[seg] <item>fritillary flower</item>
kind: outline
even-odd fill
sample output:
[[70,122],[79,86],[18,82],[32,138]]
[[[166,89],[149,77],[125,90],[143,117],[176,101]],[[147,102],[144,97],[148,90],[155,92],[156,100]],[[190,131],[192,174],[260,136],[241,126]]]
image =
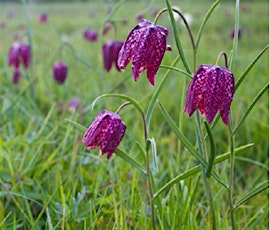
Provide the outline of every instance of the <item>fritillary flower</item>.
[[120,69],[117,63],[119,52],[124,42],[120,41],[114,41],[110,40],[108,41],[103,46],[103,56],[104,68],[109,72],[111,69],[113,63],[115,63],[115,66],[118,71],[120,71]]
[[97,41],[98,39],[98,32],[94,30],[90,29],[85,29],[83,33],[84,38],[89,41],[92,42]]
[[198,108],[201,114],[205,114],[206,120],[210,123],[212,122],[218,111],[219,111],[222,119],[225,125],[227,125],[229,120],[230,108],[232,102],[234,91],[234,75],[226,68],[214,65],[203,64],[199,67],[194,76],[190,84],[187,92],[186,101],[184,112],[187,112],[190,117],[195,111]]
[[8,60],[8,65],[16,68],[20,68],[19,67],[21,63],[26,69],[29,67],[31,60],[31,51],[30,46],[29,46],[26,44],[18,42],[14,42],[11,47],[9,51]]
[[54,64],[52,68],[53,76],[56,82],[60,84],[63,84],[65,81],[67,77],[68,72],[68,68],[66,64],[63,62],[60,61],[55,63]]
[[102,155],[107,154],[107,159],[109,159],[112,155],[115,150],[120,143],[125,133],[126,127],[119,115],[115,113],[106,110],[102,110],[94,120],[88,129],[85,133],[82,141],[85,145],[86,148],[90,149],[94,149],[100,147],[100,151]]
[[126,40],[119,53],[118,62],[118,66],[122,72],[132,58],[132,69],[134,80],[136,81],[144,70],[147,69],[147,77],[150,83],[154,86],[155,76],[163,58],[164,54],[166,50],[166,41],[168,33],[167,29],[161,26],[154,24],[147,20],[143,19],[139,24],[134,27],[128,36]]

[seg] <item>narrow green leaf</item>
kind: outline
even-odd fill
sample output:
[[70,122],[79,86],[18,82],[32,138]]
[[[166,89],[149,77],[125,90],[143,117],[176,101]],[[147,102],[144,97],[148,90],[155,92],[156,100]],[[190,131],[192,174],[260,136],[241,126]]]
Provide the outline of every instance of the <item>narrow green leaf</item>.
[[65,119],[65,121],[69,123],[76,128],[82,132],[86,132],[87,128],[86,127],[81,125],[81,124],[78,123],[69,119]]
[[234,62],[235,57],[237,52],[238,46],[238,33],[239,25],[240,9],[240,0],[236,0],[235,11],[235,24],[234,33],[235,35],[233,41],[233,47],[231,53],[231,57],[229,63],[229,69],[232,70]]
[[269,45],[267,45],[254,59],[248,66],[240,76],[235,85],[235,91],[237,91],[237,90],[240,85],[244,80],[247,76],[247,75],[252,68],[255,64],[260,58],[265,51],[269,48]]
[[116,155],[120,157],[127,162],[136,168],[143,173],[146,174],[146,171],[143,166],[142,166],[134,159],[129,155],[122,150],[121,151],[118,147],[114,152]]
[[[170,73],[171,73],[171,69],[168,69],[165,74],[157,88],[152,97],[149,103],[146,115],[146,119],[147,131],[148,133],[150,128],[150,123],[153,111],[158,97],[161,91],[165,85],[166,80],[167,80]],[[173,62],[171,66],[174,67],[177,63],[180,57],[179,55]]]
[[206,24],[206,23],[213,12],[217,6],[220,2],[220,0],[216,0],[218,1],[214,2],[208,11],[203,19],[199,29],[198,36],[197,38],[195,48],[196,46],[196,51],[198,50],[200,41],[201,39],[202,33]]
[[164,65],[160,65],[160,68],[164,68],[169,69],[176,71],[185,75],[191,79],[193,78],[193,75],[181,69],[171,66]]
[[151,145],[152,154],[154,165],[154,171],[157,172],[158,172],[158,165],[157,154],[156,143],[154,138],[150,138],[146,141],[149,141]]
[[210,146],[210,154],[208,160],[206,171],[206,177],[210,177],[212,169],[216,155],[216,147],[213,136],[211,129],[208,123],[206,122],[204,122],[208,136],[209,136]]
[[[201,166],[199,165],[196,166],[188,170],[172,179],[159,189],[154,195],[153,199],[155,199],[158,195],[164,191],[169,189],[175,184],[182,180],[183,180],[200,172],[201,172]],[[227,152],[215,158],[214,163],[215,164],[221,163],[222,162],[230,158],[230,152]],[[255,144],[251,143],[243,146],[241,146],[235,149],[235,155],[238,155],[254,145]]]
[[173,12],[171,4],[169,0],[166,0],[166,2],[172,25],[174,36],[177,48],[180,56],[185,68],[188,73],[192,73],[191,72],[189,65],[185,56],[184,52],[180,38],[178,28],[174,18]]
[[191,153],[195,158],[198,161],[204,166],[208,165],[207,164],[205,160],[198,152],[194,147],[194,145],[190,142],[189,141],[179,129],[166,110],[160,102],[158,102],[159,107],[165,119],[173,131],[176,135]]
[[266,181],[258,185],[246,194],[236,202],[233,209],[235,210],[236,209],[241,205],[247,201],[261,192],[269,188],[269,181]]
[[123,99],[129,102],[133,105],[134,105],[137,110],[142,114],[144,114],[144,110],[143,109],[138,102],[134,99],[128,96],[123,94],[118,94],[113,93],[109,94],[104,94],[98,97],[93,101],[92,105],[92,109],[93,109],[96,103],[101,99],[107,97],[114,97],[118,98]]
[[[170,116],[166,110],[161,104],[162,103],[158,103],[158,104],[165,119],[175,134],[178,138],[186,147],[195,158],[202,166],[206,167],[207,165],[206,161],[194,147],[192,143],[188,142],[190,141],[188,140],[177,126]],[[219,177],[215,172],[211,172],[211,175],[221,184],[225,187],[227,187],[226,185]]]
[[269,83],[267,83],[257,95],[253,100],[249,106],[247,110],[240,121],[239,122],[238,124],[233,131],[233,135],[234,134],[236,133],[238,129],[242,124],[245,120],[248,115],[251,111],[255,105],[263,95],[269,88]]

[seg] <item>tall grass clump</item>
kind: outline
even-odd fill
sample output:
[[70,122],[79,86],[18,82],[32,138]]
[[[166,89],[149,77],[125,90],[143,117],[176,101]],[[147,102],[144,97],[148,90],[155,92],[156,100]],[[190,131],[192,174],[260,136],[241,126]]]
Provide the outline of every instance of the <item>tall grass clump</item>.
[[[27,1],[11,4],[6,2],[1,8],[1,76],[0,98],[1,103],[0,172],[0,229],[268,229],[269,222],[268,197],[269,182],[268,175],[268,124],[269,102],[266,96],[269,90],[268,73],[268,23],[264,16],[268,13],[265,2],[244,3],[239,0],[232,2],[222,1],[193,3],[168,0],[135,2],[122,0],[117,2],[49,3],[34,3]],[[31,51],[31,62],[24,68],[25,53],[11,48],[15,41],[27,45]],[[254,24],[259,14],[262,20]],[[19,80],[14,83],[14,76]]]

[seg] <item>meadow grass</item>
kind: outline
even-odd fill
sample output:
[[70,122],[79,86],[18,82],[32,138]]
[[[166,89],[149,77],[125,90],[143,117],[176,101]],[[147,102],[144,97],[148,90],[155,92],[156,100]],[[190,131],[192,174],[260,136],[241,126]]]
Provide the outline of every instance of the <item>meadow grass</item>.
[[[125,94],[139,102],[145,112],[153,95],[169,68],[178,55],[170,20],[166,13],[159,18],[158,24],[167,27],[169,31],[168,43],[172,46],[172,51],[166,53],[157,74],[155,87],[150,86],[144,72],[137,82],[133,81],[130,63],[122,74],[114,68],[108,73],[103,69],[102,46],[108,39],[124,41],[131,29],[137,24],[136,17],[140,13],[150,20],[154,19],[153,12],[166,7],[166,1],[125,1],[121,4],[89,1],[84,3],[59,3],[1,4],[0,21],[7,24],[0,29],[1,40],[0,45],[1,84],[0,89],[1,112],[0,127],[0,229],[151,229],[151,210],[148,191],[147,176],[129,163],[134,161],[124,160],[118,157],[121,153],[115,153],[109,161],[96,150],[87,150],[81,142],[83,132],[102,109],[115,111],[124,100],[118,97],[108,97],[100,99],[92,109],[92,102],[101,95],[111,93]],[[167,113],[192,145],[197,149],[195,119],[183,113],[184,100],[189,79],[179,72],[171,70],[158,97],[160,104],[155,106],[149,127],[149,137],[155,139],[157,156],[150,156],[150,165],[154,194],[167,185],[154,199],[156,229],[211,229],[210,209],[201,168],[169,123]],[[235,210],[236,229],[269,229],[268,193],[269,103],[266,89],[235,134],[235,145],[236,151],[233,184],[233,195]],[[240,3],[240,25],[244,32],[238,42],[238,47],[232,70],[237,81],[248,66],[268,44],[268,1],[245,2]],[[228,55],[233,47],[233,41],[230,37],[231,30],[235,25],[235,2],[221,1],[211,15],[204,29],[197,55],[197,67],[201,64],[214,64],[219,53],[224,50]],[[232,105],[232,118],[235,125],[239,123],[261,89],[268,83],[269,69],[268,49],[260,58],[251,69],[235,93]],[[145,156],[139,146],[144,146],[143,125],[138,111],[132,107],[127,107],[120,113],[127,127],[126,133],[119,147],[145,168]],[[12,69],[7,64],[7,55],[14,38],[27,43],[30,36],[33,56],[30,70],[23,70],[23,77],[17,86],[12,84]],[[226,188],[211,177],[211,184],[217,229],[230,229],[231,223],[229,202]],[[185,1],[179,6],[183,12],[189,12],[193,17],[191,28],[196,39],[202,21],[212,2],[206,0],[193,2]],[[227,128],[220,119],[212,130],[215,140],[217,157],[229,152]],[[69,67],[68,77],[64,85],[56,84],[52,76],[51,68],[54,62],[63,60]],[[225,184],[229,184],[230,162],[228,157],[214,165],[213,170]],[[188,61],[192,67],[192,48],[186,28],[178,24],[179,35]],[[84,28],[96,29],[100,36],[98,41],[90,43],[83,38],[82,33]],[[100,35],[106,18],[115,22],[116,28],[104,36]],[[68,103],[74,97],[79,98],[79,108],[73,112],[68,109]],[[42,25],[37,22],[38,15],[43,12],[48,13],[48,23]],[[174,67],[184,69],[183,63],[179,60]],[[111,7],[113,12],[108,18],[108,11]],[[123,24],[121,20],[127,20],[127,24]],[[178,1],[171,1],[173,6]],[[237,148],[245,146],[242,151]]]

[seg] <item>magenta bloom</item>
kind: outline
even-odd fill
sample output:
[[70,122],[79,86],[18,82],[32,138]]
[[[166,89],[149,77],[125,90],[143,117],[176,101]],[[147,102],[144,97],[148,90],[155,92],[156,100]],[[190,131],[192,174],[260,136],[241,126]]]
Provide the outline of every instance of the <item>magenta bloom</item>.
[[52,70],[54,78],[57,83],[62,84],[64,83],[67,77],[68,72],[68,68],[66,64],[65,63],[60,61],[61,62],[57,62],[53,65]]
[[119,52],[124,42],[120,41],[115,41],[109,40],[108,42],[103,45],[102,50],[103,48],[103,56],[104,68],[109,72],[111,68],[113,63],[115,63],[116,68],[119,72],[120,70],[120,69],[117,63]]
[[31,60],[31,51],[30,46],[27,45],[27,44],[16,42],[15,41],[9,51],[8,60],[8,65],[10,66],[14,66],[16,69],[19,68],[20,64],[23,64],[24,68],[28,68],[30,64]]
[[[241,39],[242,33],[242,27],[239,27],[238,30],[238,39]],[[235,31],[234,27],[231,31],[230,35],[231,39],[234,39]]]
[[97,41],[98,39],[98,35],[97,31],[89,29],[85,29],[83,33],[84,38],[87,40],[92,42],[93,41]]
[[48,19],[47,16],[47,14],[45,13],[41,13],[39,16],[38,20],[40,24],[46,24]]
[[102,35],[105,35],[110,31],[112,27],[112,23],[111,22],[107,22],[104,26],[103,28]]
[[69,103],[68,106],[68,110],[72,112],[76,111],[78,109],[79,105],[79,99],[77,98],[72,98]]
[[143,20],[136,26],[135,26],[128,36],[125,42],[120,51],[118,60],[118,64],[119,68],[123,71],[132,58],[132,69],[134,80],[136,81],[144,70],[147,69],[147,77],[150,83],[154,85],[155,76],[163,58],[164,54],[166,50],[166,41],[168,33],[167,29],[161,26],[152,24],[149,20]]
[[87,149],[92,149],[100,147],[100,151],[102,155],[107,153],[107,159],[109,159],[121,141],[124,135],[126,129],[125,125],[118,114],[105,110],[103,110],[94,120],[88,129],[85,133],[82,141]]
[[203,64],[199,67],[194,76],[189,86],[187,93],[186,100],[186,104],[184,110],[186,112],[191,116],[197,108],[200,110],[201,114],[205,114],[206,120],[210,123],[212,122],[217,112],[219,111],[223,121],[226,126],[228,123],[231,103],[233,98],[234,90],[234,76],[228,69],[214,65]]

